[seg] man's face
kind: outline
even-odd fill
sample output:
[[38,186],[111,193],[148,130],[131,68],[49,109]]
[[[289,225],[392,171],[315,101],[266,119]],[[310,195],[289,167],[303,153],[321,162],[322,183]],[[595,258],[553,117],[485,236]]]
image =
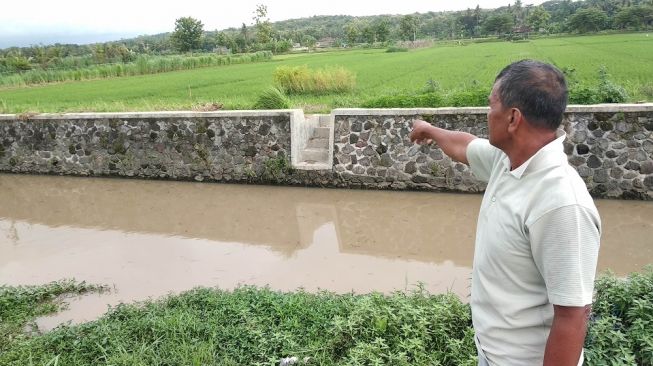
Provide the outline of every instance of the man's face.
[[493,87],[492,91],[488,99],[490,109],[487,116],[488,122],[488,130],[489,140],[492,145],[500,149],[504,146],[508,136],[507,131],[511,115],[511,108],[504,107],[498,96],[498,89],[499,81]]

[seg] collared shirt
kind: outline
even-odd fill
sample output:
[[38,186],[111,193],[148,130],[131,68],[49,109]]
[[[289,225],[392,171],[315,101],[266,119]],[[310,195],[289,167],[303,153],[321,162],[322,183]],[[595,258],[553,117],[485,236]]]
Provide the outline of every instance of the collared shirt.
[[553,304],[564,306],[582,306],[591,304],[600,237],[600,221],[598,213],[584,183],[577,173],[567,162],[567,157],[563,150],[564,132],[558,131],[557,138],[542,148],[522,165],[511,171],[509,158],[500,150],[490,145],[487,139],[475,139],[467,146],[467,156],[471,169],[478,179],[488,183],[480,209],[477,228],[471,291],[472,318],[479,345],[490,365],[531,365],[542,364],[545,348],[553,318]]

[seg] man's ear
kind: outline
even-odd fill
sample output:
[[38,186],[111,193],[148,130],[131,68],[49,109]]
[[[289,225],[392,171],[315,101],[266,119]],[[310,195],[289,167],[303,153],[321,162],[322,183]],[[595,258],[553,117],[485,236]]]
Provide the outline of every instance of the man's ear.
[[510,121],[508,125],[508,131],[511,133],[515,133],[521,125],[523,121],[523,116],[520,110],[516,108],[511,108]]

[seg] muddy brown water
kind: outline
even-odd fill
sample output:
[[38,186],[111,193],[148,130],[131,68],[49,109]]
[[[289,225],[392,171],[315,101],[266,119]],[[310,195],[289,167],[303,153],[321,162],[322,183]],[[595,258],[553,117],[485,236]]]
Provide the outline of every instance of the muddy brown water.
[[[70,278],[115,286],[110,293],[69,299],[69,309],[37,321],[43,331],[67,321],[75,323],[94,319],[106,311],[108,305],[145,300],[202,286],[231,289],[239,285],[269,286],[280,291],[301,288],[311,291],[322,289],[340,293],[409,290],[421,282],[431,292],[453,291],[464,299],[468,298],[476,221],[481,195],[322,189],[308,188],[42,176],[0,175],[0,283],[12,285],[41,284],[60,279]],[[604,232],[599,260],[599,272],[609,269],[622,276],[653,262],[653,202],[598,200],[597,205],[602,216]]]

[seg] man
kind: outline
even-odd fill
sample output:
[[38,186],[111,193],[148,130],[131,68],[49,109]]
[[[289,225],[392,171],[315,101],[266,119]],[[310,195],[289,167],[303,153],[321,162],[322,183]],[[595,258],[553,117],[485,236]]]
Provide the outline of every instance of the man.
[[582,352],[593,291],[600,236],[600,218],[584,183],[575,170],[569,166],[563,148],[565,133],[559,129],[567,101],[567,89],[563,74],[552,65],[530,60],[522,60],[506,67],[497,76],[489,99],[488,128],[489,141],[464,132],[443,130],[420,120],[414,122],[410,139],[419,143],[436,142],[444,152],[455,160],[469,165],[477,178],[488,183],[479,212],[472,277],[471,306],[480,365],[577,365],[583,362]]

